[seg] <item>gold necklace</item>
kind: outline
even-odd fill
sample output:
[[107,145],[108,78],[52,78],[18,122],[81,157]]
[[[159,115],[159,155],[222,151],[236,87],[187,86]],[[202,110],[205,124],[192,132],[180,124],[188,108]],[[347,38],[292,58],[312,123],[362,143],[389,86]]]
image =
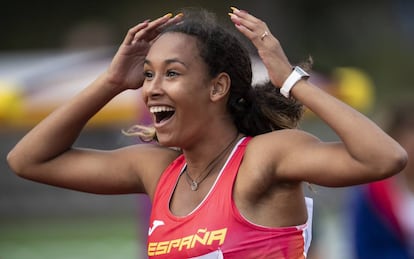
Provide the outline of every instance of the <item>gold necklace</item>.
[[[207,172],[201,179],[197,181],[197,179],[192,179],[188,172],[187,167],[184,169],[187,181],[189,184],[192,191],[197,191],[199,186],[207,177],[213,170],[221,159],[223,154],[227,153],[226,152],[238,138],[238,133],[237,133],[235,138],[215,157],[207,166],[202,172],[207,171]],[[207,169],[210,168],[209,170]]]

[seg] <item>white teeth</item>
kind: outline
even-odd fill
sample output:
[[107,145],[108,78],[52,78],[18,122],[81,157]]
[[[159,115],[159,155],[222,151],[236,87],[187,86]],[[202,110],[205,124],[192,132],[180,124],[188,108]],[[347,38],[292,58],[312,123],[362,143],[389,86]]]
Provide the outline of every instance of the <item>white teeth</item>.
[[151,113],[164,112],[173,111],[175,110],[171,107],[165,106],[153,106],[152,107],[151,106],[149,110]]

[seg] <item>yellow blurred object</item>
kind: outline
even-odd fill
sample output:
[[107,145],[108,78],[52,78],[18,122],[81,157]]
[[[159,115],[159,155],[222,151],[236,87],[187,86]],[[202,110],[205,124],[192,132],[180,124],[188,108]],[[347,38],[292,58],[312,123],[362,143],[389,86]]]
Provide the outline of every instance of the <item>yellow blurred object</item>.
[[18,87],[14,84],[9,82],[4,81],[0,81],[0,125],[4,124],[8,124],[21,118],[23,114],[23,105],[22,96],[20,92]]
[[374,86],[372,81],[366,73],[359,69],[355,68],[346,67],[342,67],[334,70],[333,75],[336,82],[336,88],[335,95],[340,99],[351,106],[358,110],[362,112],[367,112],[373,107],[374,103]]

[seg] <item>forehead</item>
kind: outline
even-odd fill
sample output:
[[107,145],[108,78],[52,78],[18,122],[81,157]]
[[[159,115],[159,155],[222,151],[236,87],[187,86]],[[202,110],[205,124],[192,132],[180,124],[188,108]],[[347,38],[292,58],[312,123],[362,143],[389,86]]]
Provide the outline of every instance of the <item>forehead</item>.
[[169,32],[164,34],[163,34],[154,42],[149,51],[146,59],[150,61],[159,61],[171,59],[178,59],[187,63],[193,63],[196,61],[201,61],[199,50],[197,46],[197,39],[194,37],[183,33],[175,32]]

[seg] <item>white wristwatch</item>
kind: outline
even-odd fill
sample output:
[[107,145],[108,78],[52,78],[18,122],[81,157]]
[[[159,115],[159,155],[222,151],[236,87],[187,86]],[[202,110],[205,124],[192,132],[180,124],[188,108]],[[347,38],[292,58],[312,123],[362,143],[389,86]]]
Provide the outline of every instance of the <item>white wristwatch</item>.
[[289,98],[291,89],[292,89],[299,80],[309,78],[309,74],[301,68],[299,66],[295,66],[292,71],[292,72],[285,81],[280,89],[280,92],[284,97]]

